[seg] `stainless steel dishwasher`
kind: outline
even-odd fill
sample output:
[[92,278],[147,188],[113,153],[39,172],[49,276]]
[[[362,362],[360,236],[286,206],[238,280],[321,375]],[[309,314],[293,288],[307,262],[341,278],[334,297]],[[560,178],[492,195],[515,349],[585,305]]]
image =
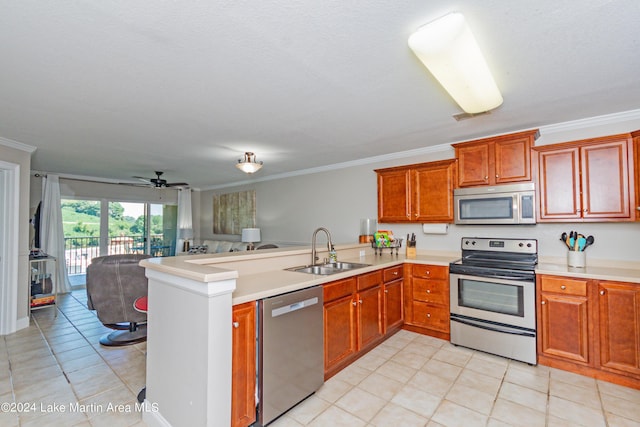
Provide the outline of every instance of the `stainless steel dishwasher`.
[[258,377],[259,392],[258,419],[260,425],[265,426],[313,393],[324,383],[323,309],[323,291],[321,285],[260,300],[259,332]]

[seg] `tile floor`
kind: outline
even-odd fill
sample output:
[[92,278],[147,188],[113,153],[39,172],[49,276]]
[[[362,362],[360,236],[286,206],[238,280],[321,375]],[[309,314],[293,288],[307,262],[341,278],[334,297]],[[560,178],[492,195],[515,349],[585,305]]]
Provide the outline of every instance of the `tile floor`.
[[[525,364],[450,345],[445,341],[405,331],[401,331],[332,378],[316,393],[273,423],[272,427],[307,426],[389,427],[418,426],[472,427],[476,426],[505,427],[531,426],[568,427],[577,426],[640,427],[640,391],[542,366],[532,367]],[[51,309],[35,311],[30,328],[0,338],[0,404],[22,405],[20,413],[0,411],[0,426],[146,426],[135,406],[137,393],[145,382],[145,344],[116,348],[101,347],[98,338],[107,331],[86,307],[86,294],[80,290],[60,297],[59,315],[55,319]]]

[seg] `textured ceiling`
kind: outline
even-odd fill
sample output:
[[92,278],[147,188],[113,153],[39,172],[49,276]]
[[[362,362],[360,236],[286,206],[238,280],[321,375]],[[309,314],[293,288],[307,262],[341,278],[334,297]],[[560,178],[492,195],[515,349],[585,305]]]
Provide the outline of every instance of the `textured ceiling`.
[[[200,189],[248,179],[233,166],[244,151],[254,151],[265,164],[257,178],[593,116],[640,108],[640,3],[636,0],[552,0],[522,1],[504,0],[414,1],[378,0],[322,1],[314,0],[208,1],[84,1],[0,0],[0,137],[35,146],[32,169],[74,175],[130,180],[132,176],[153,176],[153,170],[163,170],[168,181],[185,181]],[[505,100],[492,114],[458,122],[451,117],[461,111],[406,46],[409,35],[419,26],[452,11],[462,11],[479,42]]]

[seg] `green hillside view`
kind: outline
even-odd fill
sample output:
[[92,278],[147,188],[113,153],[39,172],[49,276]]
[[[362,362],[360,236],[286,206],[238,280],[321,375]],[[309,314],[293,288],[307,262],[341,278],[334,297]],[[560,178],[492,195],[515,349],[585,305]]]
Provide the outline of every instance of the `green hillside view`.
[[[100,203],[96,201],[62,201],[61,206],[62,213],[64,234],[65,238],[72,237],[98,237],[100,233]],[[109,222],[109,237],[128,236],[142,236],[144,232],[144,216],[142,215],[137,218],[123,215],[124,209],[121,204],[117,203],[110,203]],[[150,234],[162,234],[162,215],[151,215]]]

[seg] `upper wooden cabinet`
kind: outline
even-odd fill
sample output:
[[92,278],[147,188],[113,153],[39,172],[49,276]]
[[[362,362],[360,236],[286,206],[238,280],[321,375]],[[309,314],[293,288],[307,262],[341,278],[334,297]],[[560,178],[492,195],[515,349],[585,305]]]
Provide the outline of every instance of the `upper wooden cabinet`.
[[455,156],[458,161],[458,187],[467,187],[528,181],[532,180],[531,169],[531,148],[539,134],[538,129],[455,144],[453,144]]
[[378,182],[378,221],[382,223],[409,222],[453,222],[453,190],[455,186],[457,169],[455,159],[446,160],[377,170]]
[[582,221],[631,221],[635,219],[635,195],[633,173],[633,140],[630,133],[538,147],[533,148],[538,179],[539,221],[543,222]]
[[640,220],[640,130],[632,133],[634,144],[634,159],[635,191],[635,212],[636,220]]

